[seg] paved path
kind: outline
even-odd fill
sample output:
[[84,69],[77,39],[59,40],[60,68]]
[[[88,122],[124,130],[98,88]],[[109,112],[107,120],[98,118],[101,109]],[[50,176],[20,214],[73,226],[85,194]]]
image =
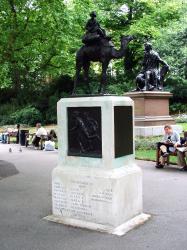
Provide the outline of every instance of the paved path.
[[144,212],[153,215],[150,221],[122,237],[80,229],[74,228],[53,223],[41,219],[51,213],[51,172],[57,163],[57,152],[49,152],[37,151],[23,148],[23,152],[19,152],[19,147],[13,146],[12,153],[8,153],[9,145],[0,144],[0,160],[8,162],[14,165],[19,172],[11,177],[0,179],[0,250],[115,250],[143,250],[147,249],[154,250],[180,250],[187,249],[187,197],[186,193],[187,187],[187,173],[184,173],[173,167],[168,168],[161,170],[154,168],[154,163],[142,161],[137,162],[143,171],[144,203]]

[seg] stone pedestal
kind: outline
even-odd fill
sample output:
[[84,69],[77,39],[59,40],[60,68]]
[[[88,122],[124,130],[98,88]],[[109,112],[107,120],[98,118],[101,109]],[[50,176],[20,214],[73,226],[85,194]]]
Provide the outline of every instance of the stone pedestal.
[[174,119],[169,115],[169,100],[172,96],[173,95],[169,92],[159,91],[143,91],[141,92],[131,92],[125,93],[125,96],[128,96],[133,99],[135,108],[135,125],[136,135],[145,136],[162,135],[163,133],[163,127],[166,123],[167,124],[173,125],[174,129],[180,131],[178,132],[182,132],[180,126],[178,126],[174,125],[175,123]]
[[58,103],[58,120],[59,162],[57,167],[53,170],[52,177],[52,192],[53,214],[45,219],[78,227],[82,227],[115,234],[122,235],[131,229],[145,221],[150,217],[142,213],[142,176],[141,169],[135,164],[134,155],[133,102],[129,97],[104,96],[99,96],[97,97],[81,97],[61,99]]

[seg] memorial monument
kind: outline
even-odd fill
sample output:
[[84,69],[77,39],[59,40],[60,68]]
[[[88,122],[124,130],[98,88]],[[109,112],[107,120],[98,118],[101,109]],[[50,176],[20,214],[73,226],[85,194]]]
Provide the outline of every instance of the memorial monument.
[[[129,96],[134,100],[135,106],[135,131],[136,135],[142,136],[146,136],[163,135],[163,125],[168,124],[173,125],[174,128],[180,132],[181,132],[180,126],[176,126],[173,118],[169,114],[169,100],[173,95],[169,92],[164,90],[163,85],[164,79],[167,74],[169,70],[168,64],[163,60],[162,60],[157,52],[153,50],[151,43],[145,43],[144,46],[145,50],[144,57],[142,64],[142,69],[136,78],[136,90],[132,92],[125,93],[125,96]],[[159,66],[162,65],[162,67]]]
[[[86,228],[118,235],[122,235],[147,220],[150,216],[143,213],[142,188],[142,176],[141,169],[135,164],[134,147],[134,109],[133,102],[129,97],[105,95],[91,95],[82,97],[77,96],[73,96],[69,98],[63,98],[59,101],[57,106],[58,118],[58,147],[59,153],[58,166],[53,170],[52,177],[52,215],[47,216],[46,219],[52,221],[77,227]],[[89,44],[85,45],[88,50],[95,46],[95,41],[94,43],[95,35],[91,34],[87,35],[94,38]],[[97,31],[100,36],[107,37],[94,18],[95,26],[97,23]],[[89,28],[90,22],[87,25]],[[86,41],[85,36],[83,41]]]

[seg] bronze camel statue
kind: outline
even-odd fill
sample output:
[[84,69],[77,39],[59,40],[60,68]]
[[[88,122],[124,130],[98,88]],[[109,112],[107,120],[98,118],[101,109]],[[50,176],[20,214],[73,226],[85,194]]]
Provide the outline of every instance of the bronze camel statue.
[[131,36],[122,36],[121,39],[121,46],[119,50],[115,49],[114,46],[109,45],[109,42],[104,39],[92,45],[84,45],[77,51],[76,58],[76,72],[74,81],[74,85],[72,94],[76,94],[76,88],[79,76],[82,69],[83,69],[83,74],[84,80],[87,85],[87,86],[89,93],[91,93],[90,89],[90,85],[88,79],[89,70],[91,61],[94,62],[101,62],[102,66],[102,70],[100,86],[98,91],[100,94],[104,94],[106,90],[107,78],[107,70],[109,63],[111,59],[117,59],[121,58],[125,56],[125,52],[128,44],[134,38]]

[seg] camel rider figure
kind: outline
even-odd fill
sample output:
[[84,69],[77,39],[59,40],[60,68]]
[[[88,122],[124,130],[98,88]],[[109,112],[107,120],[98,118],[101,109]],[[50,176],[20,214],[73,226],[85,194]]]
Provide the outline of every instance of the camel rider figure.
[[86,31],[86,34],[83,36],[82,41],[84,43],[89,45],[91,43],[95,44],[96,42],[101,40],[102,38],[108,41],[111,40],[111,37],[107,36],[105,30],[101,28],[99,23],[96,19],[96,11],[95,13],[94,11],[90,13],[90,17],[91,17],[87,22],[85,27]]
[[[145,52],[143,61],[142,66],[143,66],[142,70],[138,75],[136,79],[137,87],[137,91],[140,90],[154,90],[155,88],[159,90],[162,90],[163,86],[161,86],[163,79],[168,71],[169,69],[169,65],[168,67],[167,63],[162,60],[157,52],[152,49],[152,44],[147,42],[147,43],[144,44],[145,50]],[[159,66],[160,64],[164,66],[162,68],[160,71]]]

